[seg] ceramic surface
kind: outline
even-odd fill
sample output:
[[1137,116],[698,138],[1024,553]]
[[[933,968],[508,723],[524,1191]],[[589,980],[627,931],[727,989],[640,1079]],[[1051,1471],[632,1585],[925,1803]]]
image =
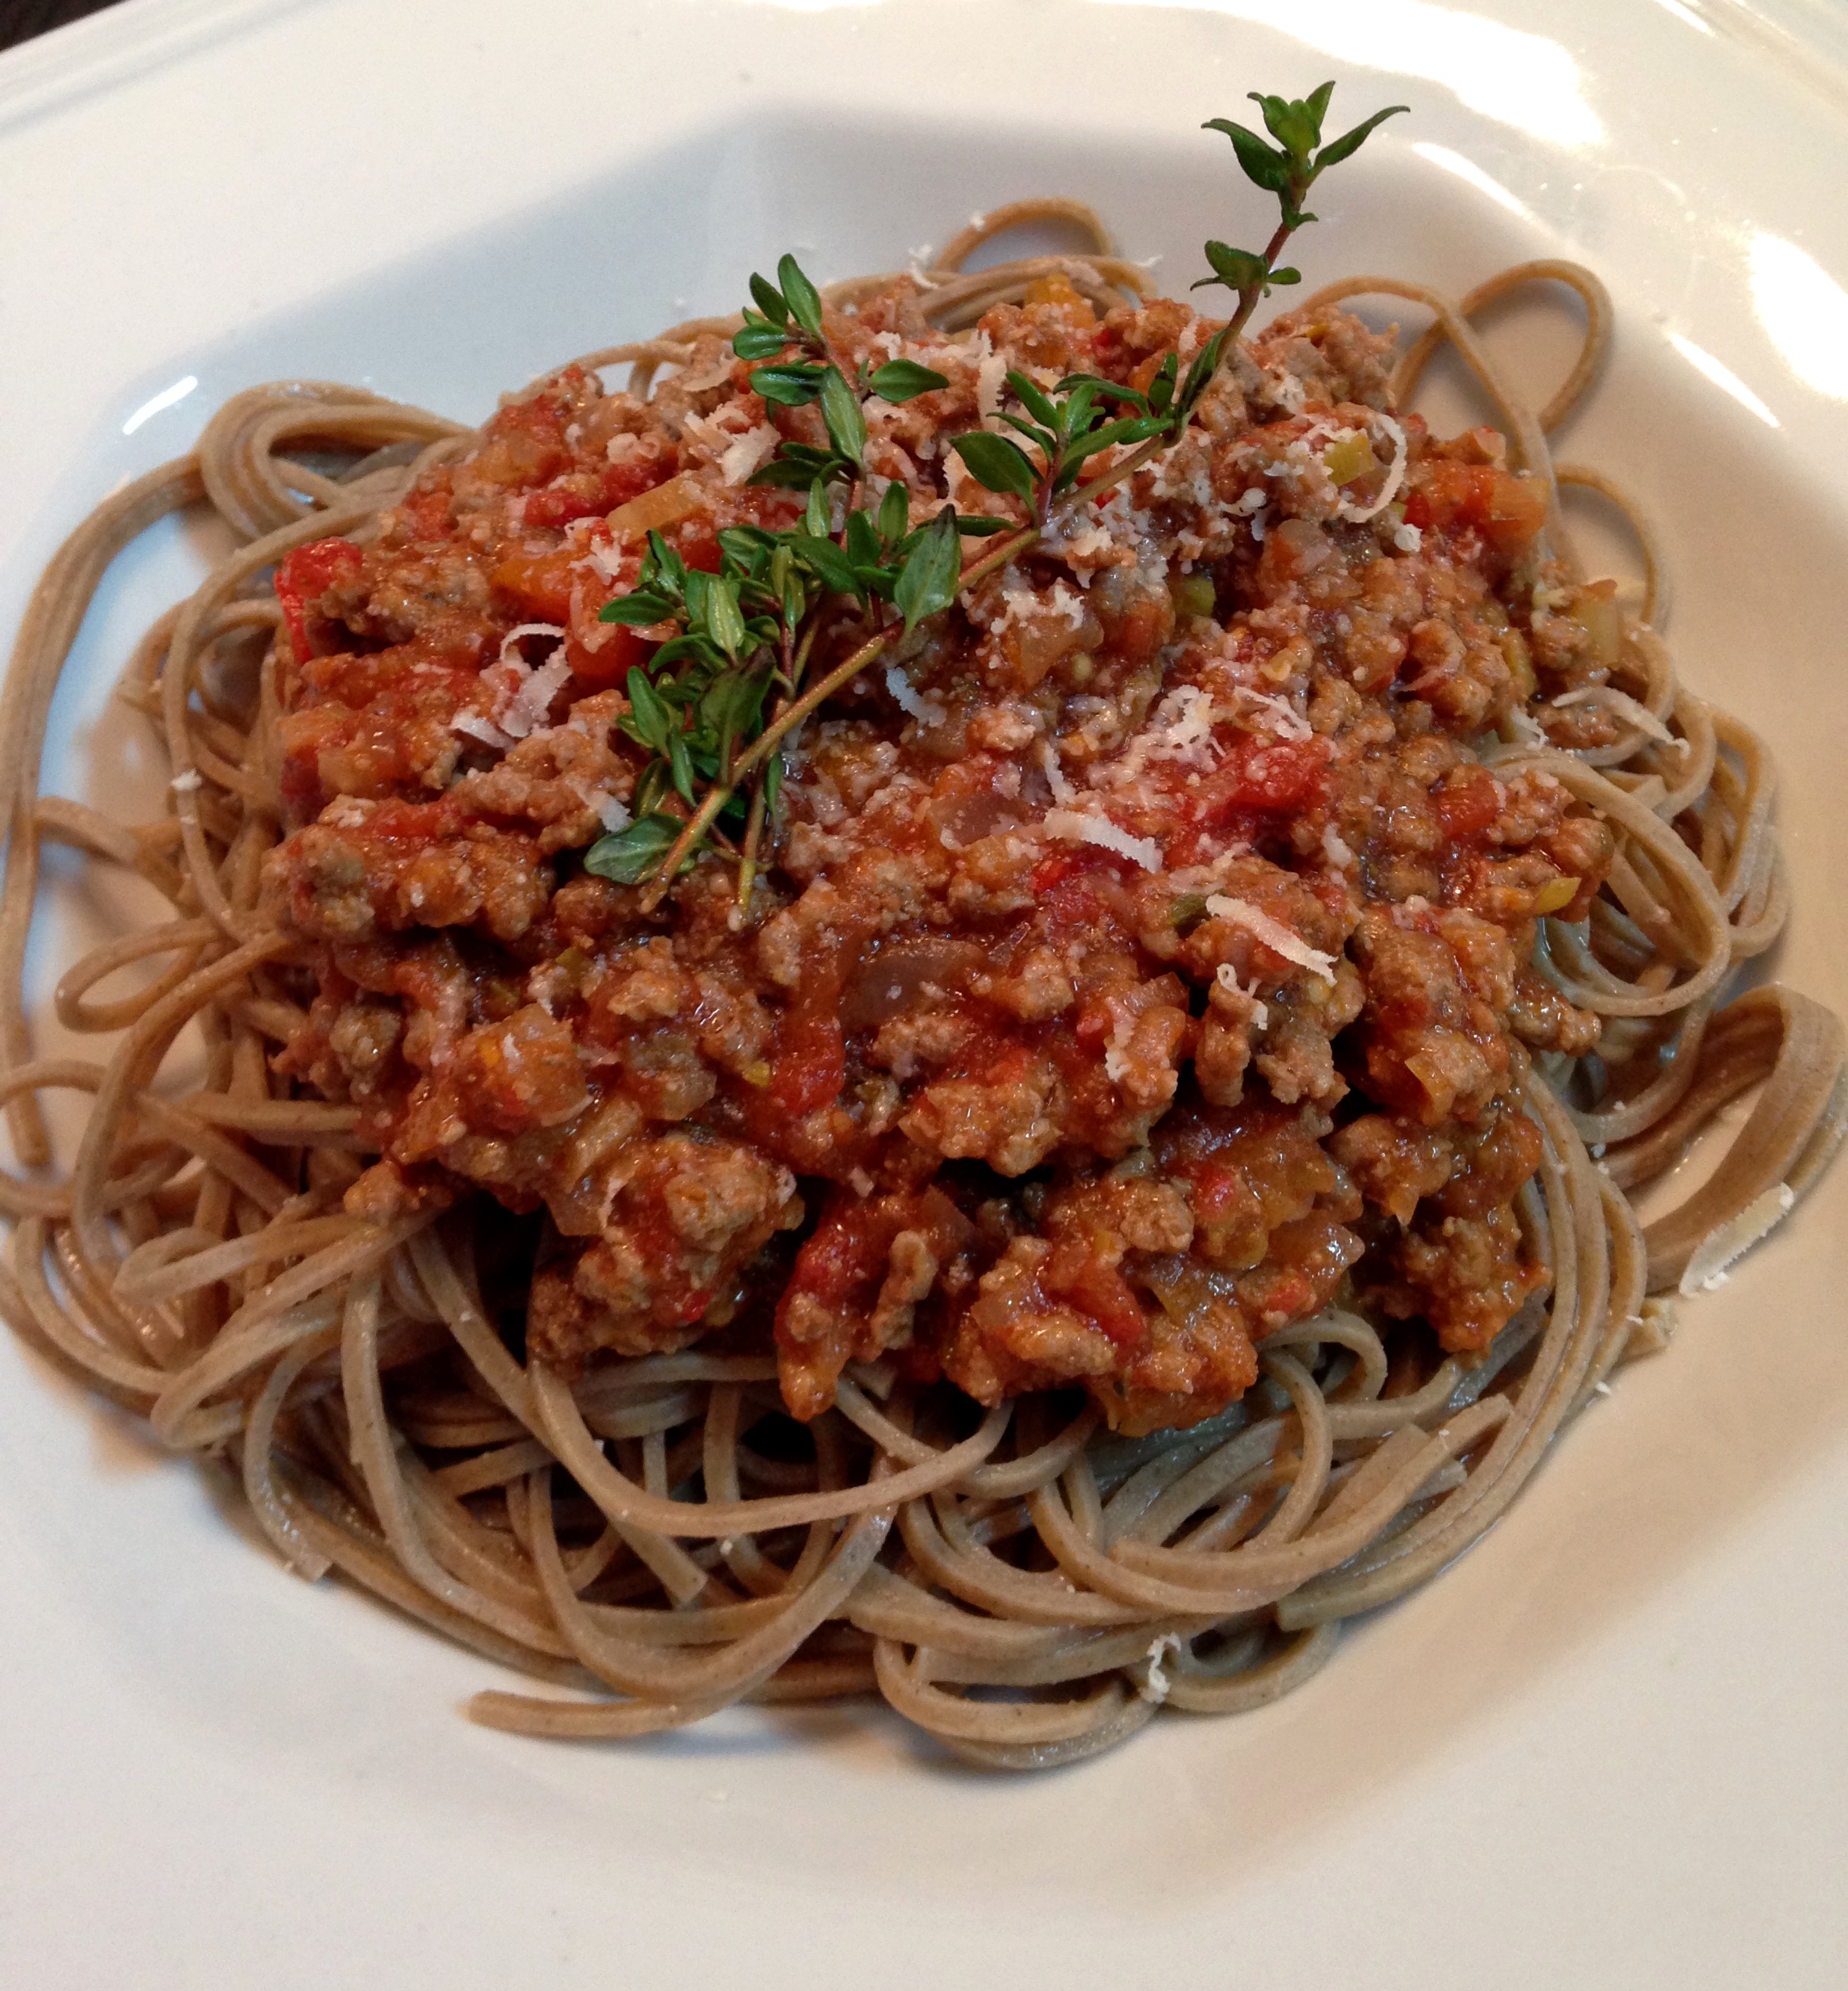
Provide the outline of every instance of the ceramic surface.
[[[1569,1433],[1505,1523],[1437,1584],[1353,1631],[1315,1682],[1271,1710],[1218,1724],[1164,1718],[1124,1751],[1047,1779],[1002,1782],[948,1768],[879,1712],[740,1713],[634,1748],[568,1750],[475,1729],[455,1710],[493,1670],[343,1592],[283,1576],[213,1485],[0,1338],[0,1945],[9,1982],[46,1987],[381,1985],[1073,1985],[1656,1986],[1834,1983],[1848,1931],[1848,1731],[1836,1715],[1848,1631],[1848,1167]],[[1839,580],[1848,508],[1848,100],[1833,15],[1668,0],[1442,7],[1424,0],[1230,0],[1190,8],[917,0],[834,6],[473,0],[135,1],[0,60],[0,631],[10,631],[40,561],[100,494],[186,447],[225,393],[283,373],[352,379],[470,418],[551,361],[741,297],[744,275],[793,247],[818,277],[891,266],[1001,199],[1053,189],[1089,199],[1169,286],[1192,279],[1203,236],[1250,233],[1256,209],[1203,118],[1337,76],[1336,114],[1411,104],[1335,181],[1295,254],[1311,282],[1373,266],[1458,289],[1523,256],[1577,254],[1611,283],[1621,318],[1610,376],[1562,448],[1615,474],[1657,512],[1676,590],[1669,630],[1689,679],[1758,724],[1779,753],[1798,911],[1776,972],[1848,1010],[1841,775],[1848,739]],[[176,523],[107,584],[54,716],[51,784],[114,799],[155,777],[107,696],[114,660],[209,550]],[[1543,307],[1496,328],[1516,373],[1543,395],[1570,350],[1569,326]],[[63,887],[34,940],[41,989],[112,908]]]

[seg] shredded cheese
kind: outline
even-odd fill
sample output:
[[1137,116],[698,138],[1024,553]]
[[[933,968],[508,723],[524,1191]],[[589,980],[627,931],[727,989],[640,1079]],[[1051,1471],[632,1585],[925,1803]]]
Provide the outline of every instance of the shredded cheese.
[[1152,839],[1135,836],[1102,815],[1056,808],[1048,812],[1043,822],[1047,832],[1064,841],[1090,844],[1124,856],[1151,873],[1159,873],[1164,866],[1161,848]]
[[719,459],[719,468],[727,486],[740,485],[767,459],[775,449],[780,439],[775,429],[766,423],[750,430],[729,446]]
[[504,692],[494,711],[494,721],[514,740],[524,739],[546,722],[552,702],[572,675],[562,644],[544,665],[529,672],[519,666],[522,674],[509,693]]
[[514,744],[512,739],[484,716],[473,711],[465,710],[457,714],[451,721],[451,730],[466,734],[497,750],[504,751]]
[[1213,894],[1206,898],[1206,910],[1212,916],[1229,919],[1241,925],[1272,951],[1332,984],[1337,957],[1313,948],[1286,926],[1248,902],[1223,894]]
[[1343,515],[1353,522],[1364,522],[1382,513],[1393,502],[1403,483],[1408,461],[1408,445],[1403,427],[1391,415],[1377,410],[1371,417],[1385,432],[1394,446],[1394,457],[1384,485],[1372,505],[1359,509],[1343,500]]
[[1688,743],[1676,738],[1663,720],[1638,700],[1608,686],[1583,687],[1558,695],[1550,703],[1557,710],[1581,704],[1592,704],[1602,707],[1652,739],[1687,751]]
[[1268,1006],[1257,996],[1255,979],[1252,989],[1247,989],[1239,981],[1235,971],[1230,962],[1221,962],[1216,970],[1216,980],[1220,987],[1246,999],[1251,1006],[1249,1021],[1253,1030],[1262,1033],[1268,1026]]
[[1241,686],[1235,688],[1241,704],[1251,709],[1251,716],[1267,716],[1273,723],[1266,728],[1252,728],[1270,731],[1285,740],[1301,742],[1313,737],[1313,732],[1305,717],[1281,696],[1260,692],[1251,687]]
[[1708,1235],[1691,1255],[1678,1287],[1681,1295],[1689,1298],[1702,1291],[1714,1291],[1726,1282],[1727,1268],[1766,1235],[1795,1206],[1796,1195],[1787,1183],[1779,1183],[1754,1199],[1727,1224]]
[[1166,1653],[1179,1651],[1182,1642],[1179,1635],[1173,1633],[1162,1633],[1152,1641],[1148,1649],[1149,1663],[1145,1678],[1137,1689],[1140,1698],[1158,1706],[1166,1701],[1171,1690],[1171,1683],[1162,1666]]

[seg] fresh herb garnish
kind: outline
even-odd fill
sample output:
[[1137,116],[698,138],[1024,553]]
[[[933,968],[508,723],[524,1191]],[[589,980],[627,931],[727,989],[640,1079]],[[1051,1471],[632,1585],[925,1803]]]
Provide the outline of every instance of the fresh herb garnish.
[[830,449],[786,441],[749,480],[754,485],[801,488],[827,485],[839,478],[856,481],[863,469],[867,434],[862,401],[868,393],[897,404],[949,384],[946,376],[914,362],[897,359],[870,371],[863,364],[851,382],[834,356],[825,332],[821,294],[791,256],[785,255],[778,264],[778,285],[754,273],[749,284],[757,308],[744,310],[741,329],[733,339],[733,351],[744,360],[775,358],[776,364],[757,367],[750,376],[751,387],[768,403],[793,408],[818,402]]
[[[1009,370],[1006,383],[1025,415],[1003,414],[999,419],[1033,444],[1040,458],[1037,465],[1013,438],[980,430],[954,438],[951,444],[978,482],[991,492],[1016,495],[1029,504],[1040,526],[1046,525],[1053,499],[1073,488],[1084,462],[1104,449],[1166,434],[1170,425],[1167,409],[1154,411],[1147,396],[1092,375],[1067,376],[1047,393],[1021,371]],[[1106,402],[1111,400],[1135,406],[1140,414],[1111,419]]]
[[[911,528],[907,487],[892,482],[873,510],[853,506],[866,475],[867,396],[898,403],[949,384],[944,375],[909,359],[846,370],[829,345],[821,294],[791,255],[780,260],[776,284],[755,274],[733,351],[754,366],[750,384],[770,404],[791,408],[818,404],[829,447],[784,439],[749,482],[808,492],[801,522],[784,532],[743,526],[720,533],[720,571],[700,572],[652,532],[635,587],[601,610],[603,621],[669,631],[645,671],[631,669],[621,729],[650,754],[635,788],[634,822],[590,847],[585,868],[623,883],[652,884],[649,907],[710,841],[738,856],[740,904],[748,904],[765,825],[774,815],[782,779],[781,742],[795,727],[878,658],[887,646],[1039,541],[1061,499],[1066,508],[1101,496],[1179,438],[1264,294],[1301,278],[1277,260],[1295,230],[1315,220],[1303,203],[1323,172],[1351,156],[1379,124],[1407,107],[1389,107],[1324,145],[1321,131],[1334,86],[1331,81],[1299,101],[1252,92],[1274,145],[1234,121],[1216,117],[1203,128],[1226,132],[1246,177],[1279,200],[1280,223],[1261,252],[1209,240],[1204,251],[1213,272],[1193,288],[1221,284],[1237,294],[1234,314],[1182,373],[1172,352],[1140,392],[1087,373],[1068,376],[1048,390],[1018,369],[1006,376],[1016,409],[1000,417],[1012,436],[978,430],[951,441],[978,484],[1026,503],[1033,522],[964,567],[959,539],[1005,530],[1005,520],[962,517],[945,505],[926,525]],[[859,609],[870,632],[844,661],[810,685],[805,673],[823,621],[845,603]],[[1080,484],[1083,465],[1106,449],[1137,445],[1100,475]],[[725,836],[722,822],[743,817],[742,849]]]
[[[910,526],[908,491],[897,482],[889,485],[876,512],[850,512],[838,540],[825,536],[829,514],[817,486],[801,526],[781,532],[745,526],[720,532],[719,573],[693,569],[658,533],[652,532],[635,588],[606,604],[599,619],[636,628],[671,628],[646,670],[631,666],[625,687],[631,709],[617,721],[619,730],[649,752],[631,801],[636,821],[591,846],[584,863],[592,873],[629,884],[676,875],[728,812],[742,819],[746,841],[740,866],[740,897],[748,901],[759,838],[781,788],[781,760],[770,757],[788,730],[878,654],[896,630],[881,631],[805,695],[801,689],[810,652],[829,604],[845,601],[866,611],[890,602],[905,634],[951,604],[961,583],[960,536],[994,529],[1000,522],[960,518],[950,505],[917,528]],[[765,769],[748,803],[738,791],[746,775]],[[767,725],[764,713],[774,694],[783,701]],[[689,815],[670,812],[676,797]]]

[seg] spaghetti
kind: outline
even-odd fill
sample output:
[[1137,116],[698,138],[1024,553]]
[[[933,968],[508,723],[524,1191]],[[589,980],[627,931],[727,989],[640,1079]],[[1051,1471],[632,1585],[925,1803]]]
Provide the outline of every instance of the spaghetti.
[[[165,1444],[237,1460],[253,1513],[301,1573],[335,1571],[443,1634],[578,1698],[482,1693],[476,1718],[563,1738],[632,1736],[689,1723],[739,1700],[804,1700],[876,1691],[973,1761],[1030,1768],[1114,1745],[1162,1708],[1227,1713],[1264,1703],[1312,1673],[1341,1620],[1404,1594],[1477,1539],[1514,1496],[1563,1425],[1625,1357],[1661,1345],[1668,1288],[1697,1283],[1805,1193],[1844,1130],[1836,1019],[1806,997],[1759,986],[1727,1002],[1738,966],[1771,945],[1788,890],[1771,822],[1775,782],[1760,744],[1676,682],[1647,523],[1607,478],[1554,465],[1547,437],[1588,392],[1609,338],[1601,287],[1577,266],[1536,263],[1457,300],[1414,284],[1357,277],[1322,292],[1227,368],[1275,449],[1244,491],[1217,504],[1242,536],[1219,597],[1191,594],[1196,647],[1237,660],[1227,592],[1262,569],[1267,518],[1301,567],[1325,558],[1330,534],[1417,549],[1409,508],[1387,516],[1421,444],[1400,419],[1427,363],[1449,347],[1486,393],[1509,440],[1469,489],[1543,494],[1534,553],[1562,602],[1583,582],[1559,509],[1560,486],[1584,485],[1618,504],[1635,527],[1648,568],[1642,614],[1619,624],[1594,592],[1580,628],[1608,645],[1601,666],[1543,710],[1530,665],[1500,716],[1441,759],[1435,808],[1472,794],[1547,798],[1560,822],[1603,826],[1571,888],[1513,924],[1532,933],[1524,1001],[1553,1006],[1484,1095],[1489,1141],[1524,1156],[1478,1211],[1507,1304],[1467,1318],[1441,1266],[1408,1289],[1420,1202],[1469,1170],[1400,1116],[1403,1155],[1319,1131],[1301,1165],[1309,1185],[1282,1222],[1318,1224],[1325,1278],[1221,1353],[1251,1357],[1242,1378],[1033,1366],[1001,1330],[922,1332],[944,1266],[973,1253],[993,1310],[1006,1267],[1036,1268],[1033,1320],[1090,1323],[1106,1305],[1046,1269],[1066,1247],[1042,1149],[993,1149],[931,1132],[928,1088],[904,1094],[947,1158],[939,1180],[979,1197],[882,1230],[870,1279],[846,1277],[837,1360],[765,1328],[768,1281],[825,1311],[811,1253],[791,1272],[780,1189],[728,1267],[742,1312],[696,1309],[639,1352],[634,1329],[521,1331],[527,1289],[555,1265],[563,1210],[504,1239],[469,1217],[491,1207],[461,1177],[407,1166],[379,1191],[390,1139],[364,1089],[301,1050],[350,953],[303,923],[300,835],[317,810],[357,832],[377,820],[290,801],[288,732],[323,606],[281,599],[268,577],[301,548],[371,546],[488,434],[349,387],[283,383],[237,396],[196,451],[107,500],[47,570],[21,630],[0,713],[0,792],[9,825],[0,900],[0,1090],[22,1172],[0,1179],[13,1224],[0,1308],[31,1343],[98,1390],[144,1414]],[[1245,729],[1172,665],[1118,701],[1160,716],[1091,757],[999,752],[998,781],[1042,781],[1033,891],[1053,896],[1075,863],[1119,907],[1164,837],[1176,891],[1189,865],[1206,882],[1185,914],[1167,903],[1177,950],[1210,934],[1208,1022],[1232,1030],[1297,1117],[1258,1128],[1278,1154],[1310,1110],[1346,1091],[1326,1047],[1304,1079],[1264,1032],[1361,985],[1312,907],[1275,895],[1148,812],[1250,753],[1308,755],[1317,740],[1366,719],[1351,696],[1345,717],[1310,704],[1281,638],[1240,688]],[[1119,317],[1151,357],[1197,335],[1073,203],[1026,203],[959,235],[930,269],[837,284],[825,294],[843,325],[909,322],[932,366],[959,352],[970,379],[967,422],[993,419],[994,333],[1028,342]],[[121,695],[157,722],[173,774],[158,819],[128,825],[39,791],[53,689],[108,563],[165,514],[208,503],[240,542],[189,601],[155,625]],[[134,875],[167,904],[78,963],[55,996],[66,1030],[114,1040],[106,1060],[36,1059],[22,983],[47,842]],[[1205,1073],[1198,999],[1114,1015],[1092,1047],[1119,1091],[1138,1082],[1135,1032],[1147,1015],[1172,1024],[1167,1091],[1072,1194],[1155,1196],[1138,1155],[1191,1167],[1174,1129],[1221,1125],[1175,1076],[1190,1046]],[[1377,404],[1305,403],[1288,345],[1361,295],[1406,299],[1429,312]],[[1506,386],[1471,320],[1522,285],[1563,283],[1578,294],[1588,333],[1570,378],[1537,414]],[[626,364],[636,407],[676,381],[681,444],[761,447],[696,395],[733,396],[712,352],[737,319],[705,319],[577,362],[575,378]],[[1257,1303],[1181,1241],[1118,1241],[1141,1288],[1193,1319]],[[1646,1227],[1626,1193],[1671,1166],[1723,1104],[1761,1084],[1761,1096],[1707,1185]],[[1370,500],[1326,496],[1326,532],[1280,494],[1294,464],[1313,485],[1311,447],[1400,439]],[[927,657],[842,737],[884,750],[942,720]],[[544,733],[547,696],[463,710],[446,751],[509,767],[517,719]],[[1017,573],[965,601],[1000,635],[1087,611]],[[1077,226],[1084,253],[964,269],[978,247],[1024,220]],[[1366,967],[1377,993],[1394,932],[1441,938],[1416,892],[1382,890]],[[1437,635],[1382,696],[1462,696],[1463,669]],[[51,1169],[39,1094],[90,1096],[75,1159]],[[941,948],[876,956],[936,1002],[931,977],[976,972]],[[827,825],[810,795],[796,805],[807,856],[778,860],[825,875]],[[953,852],[1023,832],[1018,816],[945,821]],[[870,1175],[829,1205],[815,1237],[853,1242]],[[459,683],[512,665],[523,688],[539,679],[509,626],[496,663],[469,659]],[[948,457],[909,458],[914,504],[941,502]],[[1349,1271],[1364,1237],[1400,1254],[1398,1283]],[[1162,501],[1159,461],[1092,536]],[[1083,647],[1043,645],[1074,690],[1095,666]],[[878,995],[833,992],[872,1031],[896,1014]],[[1314,856],[1336,880],[1352,875],[1331,816]],[[1188,1176],[1184,1229],[1225,1176]],[[586,821],[622,816],[621,796],[593,786]],[[153,971],[138,993],[97,989],[121,969]],[[1278,1218],[1240,1277],[1273,1266]]]

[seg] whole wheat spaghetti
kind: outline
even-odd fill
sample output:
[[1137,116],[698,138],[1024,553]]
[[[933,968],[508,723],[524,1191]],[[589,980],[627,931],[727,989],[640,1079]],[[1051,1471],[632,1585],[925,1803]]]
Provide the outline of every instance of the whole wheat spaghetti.
[[[1601,472],[1553,462],[1547,441],[1596,380],[1611,309],[1588,271],[1548,261],[1509,270],[1463,299],[1373,276],[1326,289],[1235,352],[1191,431],[840,686],[784,744],[781,794],[731,819],[663,897],[584,867],[585,851],[642,814],[638,700],[662,633],[607,624],[654,530],[696,570],[718,571],[727,532],[788,530],[803,496],[750,480],[811,419],[765,404],[727,347],[739,319],[699,319],[547,374],[476,431],[351,387],[288,381],[234,396],[190,453],[104,502],[59,552],[30,603],[4,690],[2,1087],[16,1158],[0,1305],[22,1336],[182,1448],[232,1458],[265,1533],[305,1576],[332,1571],[548,1690],[478,1694],[477,1720],[560,1738],[638,1735],[733,1704],[872,1693],[977,1763],[1036,1768],[1094,1754],[1167,1710],[1233,1712],[1287,1692],[1329,1656],[1338,1622],[1419,1584],[1485,1531],[1615,1366],[1663,1343],[1673,1308],[1802,1196],[1843,1134],[1840,1026],[1794,991],[1728,985],[1778,934],[1788,904],[1761,744],[1678,683],[1660,634],[1664,584],[1647,521]],[[975,487],[948,439],[1006,426],[1008,368],[1142,383],[1205,335],[1074,203],[998,209],[923,269],[833,285],[828,336],[845,364],[914,363],[943,385],[867,410],[863,500],[1024,520],[1019,503]],[[134,825],[39,790],[47,710],[87,605],[114,555],[166,513],[207,505],[240,548],[147,635],[121,690],[160,730],[173,780],[161,816]],[[46,842],[141,878],[168,909],[72,967],[55,995],[62,1024],[106,1041],[96,1060],[35,1058],[22,968]],[[1513,396],[1471,325],[1490,303],[1546,283],[1577,293],[1587,334],[1571,376],[1538,412]],[[1580,570],[1557,502],[1571,485],[1622,506],[1647,567],[1639,616]],[[1705,1188],[1646,1228],[1627,1200],[1751,1087],[1760,1099]],[[1407,410],[1425,364],[1447,345],[1476,378],[1496,425],[1441,444]],[[1083,232],[1083,252],[964,269],[990,236],[1050,217]],[[809,682],[889,616],[875,594],[820,621]],[[1404,300],[1429,325],[1400,352],[1337,308],[1358,296]],[[39,1099],[88,1095],[75,1158],[54,1166]]]

